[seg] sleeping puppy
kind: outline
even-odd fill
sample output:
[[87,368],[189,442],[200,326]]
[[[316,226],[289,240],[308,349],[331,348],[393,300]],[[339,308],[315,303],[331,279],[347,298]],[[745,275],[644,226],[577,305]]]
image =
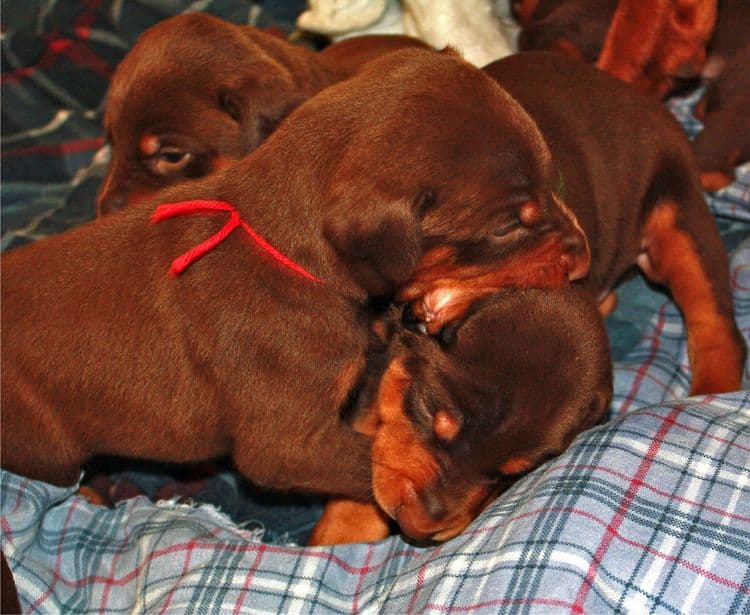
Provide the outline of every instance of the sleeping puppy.
[[277,36],[249,26],[242,26],[202,13],[190,13],[176,16],[158,23],[144,32],[116,70],[109,89],[104,125],[111,148],[111,161],[97,199],[98,214],[107,213],[143,199],[159,189],[178,182],[201,177],[217,170],[255,149],[290,111],[323,88],[348,76],[374,57],[405,47],[425,47],[424,43],[406,36],[368,36],[332,45],[320,53],[286,42]]
[[[483,69],[528,110],[549,145],[558,206],[572,210],[588,238],[591,260],[589,273],[572,288],[553,269],[546,283],[542,275],[529,282],[549,289],[504,292],[477,308],[452,310],[468,293],[474,300],[491,292],[467,261],[477,251],[470,243],[439,247],[423,256],[415,273],[398,295],[427,330],[442,337],[459,323],[455,340],[440,347],[429,338],[400,332],[376,394],[362,395],[376,400],[354,425],[373,439],[373,485],[377,506],[342,500],[332,500],[311,537],[314,544],[376,540],[389,534],[388,518],[394,518],[409,536],[440,541],[459,533],[495,492],[489,475],[511,479],[565,448],[574,434],[594,424],[608,404],[611,385],[607,344],[595,303],[606,298],[621,275],[636,262],[651,280],[667,285],[685,316],[693,378],[691,393],[720,392],[739,388],[746,349],[733,317],[727,257],[701,192],[697,168],[683,131],[659,103],[590,66],[558,53],[526,52],[496,62]],[[524,265],[512,253],[500,268],[515,271]],[[534,214],[530,208],[520,218]]]
[[692,143],[701,173],[701,178],[704,189],[714,191],[724,188],[734,180],[734,167],[750,160],[750,45],[730,60],[718,78],[710,83],[705,94],[697,106],[696,113],[704,124],[704,128],[695,138]]
[[504,290],[474,304],[464,320],[446,328],[439,337],[424,335],[392,323],[388,346],[370,362],[372,374],[349,415],[355,429],[373,438],[373,493],[378,506],[340,500],[330,502],[310,538],[311,545],[378,540],[389,534],[388,518],[393,518],[407,536],[420,540],[443,541],[460,533],[493,498],[524,474],[566,450],[575,436],[603,420],[612,395],[612,374],[607,336],[594,299],[583,287],[567,285],[559,289]]
[[[483,70],[515,98],[535,121],[550,148],[555,200],[561,209],[571,211],[590,243],[591,268],[582,282],[603,301],[626,270],[637,264],[650,281],[667,286],[686,321],[689,354],[693,373],[691,394],[724,392],[740,388],[746,346],[735,324],[727,256],[701,189],[699,174],[689,141],[673,117],[656,101],[591,66],[561,54],[549,52],[523,52],[491,64]],[[412,303],[413,312],[433,334],[446,324],[461,317],[467,295],[474,299],[491,291],[469,260],[477,252],[471,244],[456,243],[427,251],[409,282],[399,290],[398,299]],[[560,284],[565,278],[554,274],[546,285]],[[517,261],[508,261],[509,270],[517,266]]]
[[[56,484],[75,483],[81,464],[96,453],[185,463],[229,454],[240,472],[259,486],[330,494],[367,501],[371,491],[370,440],[344,423],[339,414],[365,367],[371,298],[390,296],[411,277],[426,254],[434,265],[443,246],[463,245],[484,287],[559,274],[575,277],[588,267],[584,237],[552,195],[554,176],[548,151],[532,120],[495,82],[454,54],[413,49],[395,52],[369,64],[357,76],[329,88],[296,109],[263,145],[237,164],[207,178],[168,190],[147,206],[134,207],[2,255],[2,467],[14,472]],[[536,267],[492,275],[509,254],[532,254],[544,249],[549,270]]]

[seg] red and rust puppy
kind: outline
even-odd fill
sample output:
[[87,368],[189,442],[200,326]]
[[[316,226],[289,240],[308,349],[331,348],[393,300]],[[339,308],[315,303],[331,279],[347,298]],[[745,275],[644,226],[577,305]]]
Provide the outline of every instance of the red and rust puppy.
[[[312,536],[314,544],[376,540],[389,534],[389,515],[411,536],[443,541],[461,531],[494,492],[490,475],[513,477],[565,448],[573,436],[603,416],[611,386],[607,344],[594,300],[606,298],[621,275],[637,262],[650,279],[668,286],[686,318],[693,376],[692,393],[739,389],[745,353],[744,343],[734,321],[726,254],[704,199],[690,145],[681,128],[659,103],[588,65],[555,53],[530,52],[508,57],[484,69],[524,106],[550,145],[559,205],[574,211],[591,244],[590,274],[570,288],[552,267],[549,290],[507,291],[491,298],[485,307],[471,308],[454,341],[440,347],[429,338],[403,332],[397,336],[378,391],[363,394],[363,400],[374,399],[354,424],[373,438],[373,481],[375,498],[387,517],[375,506],[343,500],[331,501]],[[399,297],[409,301],[420,295],[412,310],[433,333],[454,322],[453,304],[462,304],[467,293],[475,298],[490,289],[464,260],[472,251],[442,246],[433,252],[442,260],[432,263],[429,251]],[[503,267],[515,272],[528,255],[511,254]],[[534,208],[526,203],[518,217],[533,216]]]
[[98,213],[106,213],[145,198],[157,190],[178,182],[205,176],[255,149],[290,111],[323,88],[348,76],[369,60],[399,48],[412,46],[425,47],[423,42],[408,37],[370,36],[334,44],[321,54],[287,42],[277,36],[249,26],[242,26],[202,13],[189,13],[167,19],[146,30],[116,70],[109,90],[104,123],[111,150],[111,161],[98,196]]
[[[750,38],[750,5],[744,0],[723,0],[719,3],[712,35],[708,43],[675,42],[675,37],[687,37],[694,28],[706,28],[693,7],[676,17],[670,13],[670,7],[662,3],[650,4],[640,3],[636,9],[624,2],[618,12],[618,0],[521,0],[514,5],[522,29],[519,36],[519,50],[550,50],[559,51],[595,63],[602,53],[606,41],[610,46],[602,60],[602,67],[647,89],[653,88],[659,94],[669,93],[681,85],[696,85],[700,78],[713,79],[720,73],[726,63],[745,46]],[[622,19],[624,11],[636,12],[635,19],[630,23]],[[627,31],[624,36],[617,35],[624,27]],[[641,34],[636,36],[628,28],[634,29]],[[621,21],[615,20],[617,10]],[[694,51],[686,51],[692,45]],[[687,46],[680,51],[681,44]],[[673,3],[672,9],[680,3]]]
[[559,182],[557,196],[574,212],[590,243],[591,267],[588,276],[580,282],[603,299],[629,267],[637,264],[649,280],[667,287],[683,314],[686,325],[689,356],[693,374],[691,394],[716,393],[740,388],[746,345],[735,323],[726,252],[702,193],[699,173],[688,139],[674,118],[657,102],[588,65],[557,53],[527,52],[494,63],[483,69],[527,109],[550,146]]
[[522,475],[567,449],[575,436],[603,420],[612,395],[612,373],[606,332],[594,299],[584,287],[568,285],[560,289],[504,290],[474,304],[464,320],[439,339],[397,327],[384,354],[372,363],[372,370],[383,374],[368,381],[351,415],[354,427],[373,439],[373,492],[378,506],[340,500],[331,501],[311,536],[312,545],[376,540],[389,534],[388,518],[394,519],[406,535],[422,540],[444,541],[460,533],[494,497]]
[[[197,211],[231,216],[222,233],[215,215],[186,216],[150,224],[153,207],[132,207],[63,234],[2,254],[2,466],[11,471],[57,484],[74,483],[82,463],[95,453],[184,462],[231,454],[239,471],[259,486],[329,493],[355,499],[370,496],[370,440],[345,426],[338,414],[364,367],[368,343],[368,306],[372,297],[390,295],[410,278],[426,253],[434,264],[443,246],[461,246],[462,262],[474,264],[486,288],[536,276],[536,269],[492,275],[507,254],[545,252],[554,274],[577,276],[587,265],[584,238],[551,195],[556,176],[545,144],[530,117],[495,82],[454,54],[412,49],[395,52],[371,63],[357,76],[329,88],[295,110],[261,146],[237,164],[205,179],[169,189],[150,205],[197,200]],[[190,248],[171,270],[176,275],[192,259],[210,250],[175,279],[166,274],[170,261]],[[178,207],[161,210],[157,220],[180,211]]]
[[710,83],[704,96],[696,109],[696,113],[704,123],[704,128],[692,142],[701,172],[701,177],[704,189],[711,191],[716,191],[726,186],[734,180],[734,167],[750,160],[750,46],[730,60],[717,79]]
[[646,4],[638,0],[619,0],[597,64],[601,69],[660,97],[671,90],[677,78],[698,77],[706,61],[706,49],[715,27],[717,16],[718,0],[656,0]]

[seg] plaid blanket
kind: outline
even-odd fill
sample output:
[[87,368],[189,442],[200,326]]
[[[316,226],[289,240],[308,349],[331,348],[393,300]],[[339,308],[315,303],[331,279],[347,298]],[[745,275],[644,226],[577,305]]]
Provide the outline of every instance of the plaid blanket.
[[[716,397],[685,399],[690,377],[682,319],[675,306],[636,278],[622,286],[620,307],[607,322],[615,354],[615,394],[608,423],[579,436],[565,454],[541,467],[496,500],[463,534],[443,545],[420,549],[395,536],[375,544],[304,549],[289,537],[230,519],[227,500],[212,506],[131,497],[111,509],[92,505],[77,495],[77,485],[63,490],[0,470],[0,543],[15,575],[24,608],[32,612],[547,612],[750,612],[750,389]],[[99,155],[101,98],[111,69],[140,31],[161,17],[186,9],[209,10],[220,16],[267,25],[291,24],[289,3],[206,0],[59,1],[3,4],[2,175],[2,245],[4,249],[66,228],[93,216],[93,198],[107,158]],[[750,165],[743,167],[732,187],[707,197],[731,253],[737,319],[746,337],[750,337]],[[701,127],[690,115],[696,96],[671,103],[672,109],[692,136]],[[281,503],[271,514],[310,515]]]

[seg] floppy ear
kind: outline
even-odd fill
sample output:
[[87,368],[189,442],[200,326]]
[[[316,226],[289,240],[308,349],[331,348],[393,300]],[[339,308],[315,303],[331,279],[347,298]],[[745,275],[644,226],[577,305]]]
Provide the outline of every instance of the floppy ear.
[[422,253],[422,234],[417,212],[419,206],[414,198],[403,194],[388,194],[384,189],[368,181],[363,187],[362,180],[344,183],[346,192],[333,197],[324,228],[324,236],[346,264],[355,280],[371,296],[384,296],[392,293],[411,276]]
[[239,124],[245,146],[248,151],[256,148],[276,127],[282,119],[305,100],[304,94],[286,73],[260,65],[252,74],[248,74],[237,83],[224,88],[220,94],[220,104],[222,109]]

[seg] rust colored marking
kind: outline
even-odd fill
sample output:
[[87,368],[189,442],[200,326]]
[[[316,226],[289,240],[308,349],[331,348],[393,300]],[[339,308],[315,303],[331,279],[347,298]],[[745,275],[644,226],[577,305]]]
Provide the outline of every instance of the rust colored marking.
[[500,262],[489,265],[458,265],[453,262],[452,251],[448,251],[441,247],[427,253],[417,266],[412,279],[400,290],[398,299],[407,301],[414,300],[423,295],[429,290],[441,286],[453,286],[465,288],[469,291],[473,288],[480,293],[488,294],[504,287],[530,287],[553,288],[564,286],[568,280],[565,262],[562,257],[564,249],[557,237],[552,237],[526,251],[510,255]]
[[308,544],[313,545],[325,545],[342,544],[377,541],[386,538],[390,532],[388,517],[373,503],[363,503],[350,500],[334,499],[327,503],[321,517],[313,529]]
[[540,205],[536,202],[532,201],[528,201],[519,207],[518,214],[519,219],[522,225],[526,227],[532,227],[541,218],[542,214]]
[[95,490],[92,488],[84,485],[80,487],[78,494],[88,501],[90,503],[94,505],[101,506],[107,506],[107,504],[103,497]]
[[[426,253],[418,265],[412,278],[398,292],[398,301],[411,302],[414,315],[427,324],[430,334],[439,331],[445,324],[462,318],[473,302],[502,288],[558,288],[568,284],[568,266],[565,250],[557,236],[551,236],[541,243],[528,250],[514,254],[493,265],[456,265],[453,260],[453,250],[440,247]],[[438,293],[449,299],[433,299]]]
[[401,486],[406,478],[420,491],[424,489],[438,477],[438,464],[431,452],[427,449],[404,412],[404,397],[411,378],[398,358],[392,361],[382,378],[376,402],[380,422],[374,437],[372,450],[373,472],[373,487],[376,498],[381,507],[392,516],[401,503]]
[[459,419],[451,413],[445,410],[438,410],[435,414],[433,420],[433,430],[438,437],[443,440],[448,442],[453,440],[459,433],[461,424]]
[[733,324],[720,312],[711,281],[704,267],[693,239],[676,225],[676,206],[671,203],[665,203],[656,207],[647,220],[643,232],[644,242],[651,270],[645,272],[653,281],[665,283],[669,288],[675,301],[682,311],[686,326],[689,359],[693,373],[691,395],[732,391],[740,388],[743,363],[743,351],[736,340]]
[[520,457],[514,457],[507,460],[500,465],[500,473],[506,476],[512,476],[524,473],[532,467],[532,461],[528,458],[522,456]]
[[615,291],[610,291],[599,303],[598,308],[600,313],[602,317],[606,317],[610,315],[616,308],[618,301],[617,295]]
[[146,133],[139,138],[138,146],[141,153],[145,156],[149,157],[155,155],[159,151],[160,145],[160,140],[156,136]]
[[710,192],[715,192],[724,188],[735,180],[727,174],[720,171],[708,171],[701,173],[701,183],[704,190]]

